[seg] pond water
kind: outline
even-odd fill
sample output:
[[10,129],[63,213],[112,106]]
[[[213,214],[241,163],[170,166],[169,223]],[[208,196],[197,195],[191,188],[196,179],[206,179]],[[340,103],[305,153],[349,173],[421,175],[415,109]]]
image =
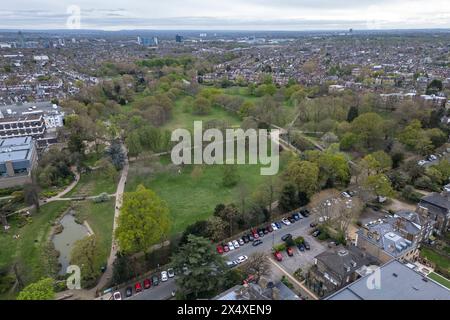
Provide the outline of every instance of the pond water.
[[62,232],[53,236],[53,242],[56,250],[59,251],[60,255],[58,259],[62,267],[59,274],[65,274],[68,266],[70,262],[71,251],[75,242],[78,240],[80,240],[89,235],[88,229],[84,225],[76,223],[73,211],[69,211],[60,221],[60,223],[64,228]]

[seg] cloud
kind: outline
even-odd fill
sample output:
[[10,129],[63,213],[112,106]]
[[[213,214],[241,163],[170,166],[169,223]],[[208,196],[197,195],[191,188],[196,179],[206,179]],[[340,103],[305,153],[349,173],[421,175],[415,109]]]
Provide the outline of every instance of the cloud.
[[31,0],[17,0],[2,4],[3,9],[0,13],[0,28],[61,29],[65,27],[68,16],[66,10],[69,5],[76,4],[81,8],[82,28],[111,30],[118,29],[203,29],[246,30],[284,30],[339,29],[355,28],[366,29],[375,25],[379,28],[450,28],[450,7],[447,0],[429,0],[425,2],[421,0],[348,0],[344,1],[332,0],[207,0],[153,0],[149,1],[129,0],[80,0],[76,1],[62,0],[58,1],[42,0],[37,3]]

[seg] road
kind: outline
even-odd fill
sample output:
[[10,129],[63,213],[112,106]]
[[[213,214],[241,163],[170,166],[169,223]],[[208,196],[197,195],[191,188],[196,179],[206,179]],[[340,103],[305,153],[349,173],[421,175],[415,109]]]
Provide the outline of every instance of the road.
[[[172,278],[165,282],[160,282],[157,287],[152,287],[137,294],[127,299],[128,300],[166,300],[172,297],[172,292],[176,290],[176,286],[174,278]],[[123,288],[121,291],[122,296],[125,297],[125,291]]]

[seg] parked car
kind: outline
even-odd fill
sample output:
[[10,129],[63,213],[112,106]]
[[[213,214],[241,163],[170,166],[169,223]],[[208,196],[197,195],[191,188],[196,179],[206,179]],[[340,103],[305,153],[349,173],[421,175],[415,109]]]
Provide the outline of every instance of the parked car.
[[248,256],[244,255],[240,256],[237,258],[237,260],[239,264],[243,263],[248,260]]
[[419,160],[417,164],[420,166],[423,166],[427,163],[429,162],[425,160],[420,160],[420,162]]
[[312,222],[311,224],[310,222],[310,227],[313,228],[315,228],[317,225],[317,223]]
[[263,241],[258,239],[259,240],[254,240],[252,244],[253,246],[257,246],[263,243]]
[[245,242],[243,243],[248,243],[249,241],[249,239],[247,235],[244,235],[242,238],[242,240]]
[[279,251],[275,251],[274,254],[275,259],[278,261],[282,261],[282,256],[280,252]]
[[164,282],[168,280],[168,276],[167,271],[162,271],[161,274],[161,281]]
[[303,244],[306,250],[310,250],[310,244],[306,241],[305,240]]
[[282,221],[285,225],[290,225],[291,223],[287,218],[283,218]]
[[291,247],[288,247],[286,250],[286,251],[288,255],[288,256],[292,257],[294,254],[294,253]]
[[291,224],[295,223],[296,221],[294,218],[290,217],[287,218]]
[[310,215],[309,210],[305,209],[301,209],[303,210],[300,210],[300,214],[304,217],[308,217]]
[[134,288],[135,288],[135,292],[137,293],[142,291],[142,287],[140,282],[136,282]]
[[230,241],[228,244],[229,250],[231,251],[235,250],[235,248],[233,242]]
[[223,251],[225,252],[229,252],[230,250],[227,244],[224,244],[223,247]]
[[254,238],[254,239],[258,239],[259,237],[259,235],[257,229],[252,229],[252,234]]
[[251,242],[255,240],[253,235],[251,234],[248,235],[249,242]]
[[245,244],[244,240],[241,238],[238,240],[239,245],[241,246]]
[[286,234],[282,236],[281,239],[283,241],[285,241],[289,239],[290,238],[292,238],[292,235],[290,234]]
[[281,229],[282,228],[282,224],[279,222],[275,222],[275,224],[277,228],[277,229]]
[[240,246],[237,240],[234,240],[233,243],[234,248],[236,249],[240,247]]
[[296,220],[297,221],[301,219],[299,214],[298,213],[294,213],[292,216],[292,218]]
[[119,291],[115,291],[117,292],[114,292],[113,297],[114,300],[122,300],[122,296],[120,292]]
[[261,229],[259,229],[258,232],[259,236],[262,237],[264,236],[264,231]]
[[151,279],[152,281],[153,286],[158,286],[159,284],[159,277],[157,275],[153,275]]
[[273,229],[274,230],[278,230],[278,228],[276,224],[277,223],[272,223],[271,226]]
[[132,295],[132,287],[127,287],[125,293],[126,297],[131,297]]
[[305,247],[304,244],[299,244],[297,245],[298,249],[302,252],[305,251]]
[[149,279],[145,279],[144,282],[144,289],[149,289],[151,286],[151,280]]
[[227,261],[226,264],[228,268],[232,268],[237,265],[236,261]]
[[348,194],[348,193],[344,191],[344,192],[341,193],[341,197],[342,196],[345,198],[351,198],[350,194]]
[[264,235],[268,234],[270,232],[266,229],[268,228],[263,228],[260,230],[262,230]]
[[313,237],[318,237],[320,234],[321,233],[320,230],[316,229],[318,230],[315,230],[312,234]]
[[219,254],[223,254],[224,253],[224,249],[223,246],[219,245],[218,245],[216,249]]
[[273,232],[274,230],[272,226],[270,225],[266,227],[267,231],[269,232]]
[[167,274],[169,278],[173,278],[175,276],[175,272],[173,268],[169,268],[167,271]]

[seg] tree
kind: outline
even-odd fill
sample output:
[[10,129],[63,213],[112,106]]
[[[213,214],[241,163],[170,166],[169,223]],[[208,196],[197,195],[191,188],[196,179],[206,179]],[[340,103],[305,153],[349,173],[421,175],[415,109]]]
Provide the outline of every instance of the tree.
[[193,235],[200,237],[209,238],[210,236],[210,232],[208,228],[208,221],[203,220],[199,220],[190,225],[187,226],[180,239],[180,244],[186,244],[188,240],[188,236],[192,234]]
[[392,188],[391,183],[387,176],[383,174],[375,174],[377,175],[372,175],[367,178],[364,184],[365,186],[374,192],[379,196],[388,197],[393,196],[394,192]]
[[383,118],[379,115],[375,113],[365,113],[355,118],[351,124],[351,129],[353,133],[357,135],[366,148],[370,149],[374,147],[384,136],[383,125]]
[[224,186],[229,188],[235,186],[239,181],[239,176],[236,165],[228,165],[228,164],[223,166],[223,173],[222,182]]
[[257,283],[261,277],[265,277],[271,275],[271,265],[267,256],[265,252],[254,252],[249,258],[246,264],[242,265],[242,270],[248,275],[253,275]]
[[106,153],[109,157],[110,158],[112,163],[115,167],[117,170],[121,170],[125,164],[126,156],[121,143],[117,140],[113,140],[111,143],[110,147],[106,149]]
[[26,184],[24,187],[24,199],[26,204],[35,206],[37,212],[38,211],[40,210],[39,197],[39,187],[36,183],[32,182],[33,183]]
[[44,278],[29,285],[22,290],[18,295],[17,300],[54,300],[55,296],[54,287],[54,280],[50,278]]
[[221,218],[216,216],[212,216],[208,218],[207,223],[207,234],[210,235],[211,240],[216,241],[220,241],[227,237],[226,230],[230,229],[229,228],[229,224]]
[[237,217],[239,216],[239,212],[235,204],[228,204],[228,205],[221,207],[222,206],[218,207],[215,208],[219,210],[215,210],[214,215],[221,218],[222,220],[227,222],[228,224],[228,228],[227,232],[231,238],[232,234],[233,236],[233,229],[234,231],[237,227]]
[[143,150],[142,143],[141,145],[140,137],[137,131],[132,131],[127,137],[125,141],[126,145],[127,145],[128,151],[131,156],[138,156]]
[[197,97],[194,102],[192,108],[194,116],[195,115],[205,115],[209,114],[211,110],[210,101],[207,99],[203,97]]
[[359,111],[357,107],[353,106],[351,108],[350,106],[347,116],[347,120],[348,122],[352,122],[354,119],[358,117],[359,113]]
[[101,271],[101,267],[97,259],[98,255],[98,244],[95,235],[91,235],[75,242],[74,246],[71,253],[71,258],[70,260],[71,264],[81,266],[81,274],[83,287],[89,287],[95,283]]
[[159,243],[166,237],[170,229],[169,210],[166,203],[159,198],[152,190],[146,189],[143,185],[139,185],[135,192],[128,192],[124,194],[123,203],[118,221],[118,226],[116,230],[116,234],[121,250],[125,253],[134,253],[149,250],[152,245]]
[[109,178],[114,184],[116,181],[117,175],[117,171],[115,167],[110,160],[106,158],[103,158],[96,162],[95,166],[98,167],[98,171],[103,175]]
[[186,272],[180,272],[176,281],[178,287],[183,297],[196,299],[201,298],[209,298],[215,295],[221,289],[224,282],[225,263],[223,258],[216,251],[210,240],[192,235],[188,235],[188,241],[172,258],[171,263],[176,270],[186,270]]
[[309,198],[317,189],[318,185],[319,171],[319,167],[314,163],[307,161],[302,161],[298,159],[293,159],[295,160],[290,161],[287,167],[285,174],[286,179],[292,183],[296,187],[298,192],[305,192]]
[[292,184],[288,182],[283,188],[280,195],[279,204],[280,209],[284,212],[288,212],[298,207],[298,203],[296,187]]

